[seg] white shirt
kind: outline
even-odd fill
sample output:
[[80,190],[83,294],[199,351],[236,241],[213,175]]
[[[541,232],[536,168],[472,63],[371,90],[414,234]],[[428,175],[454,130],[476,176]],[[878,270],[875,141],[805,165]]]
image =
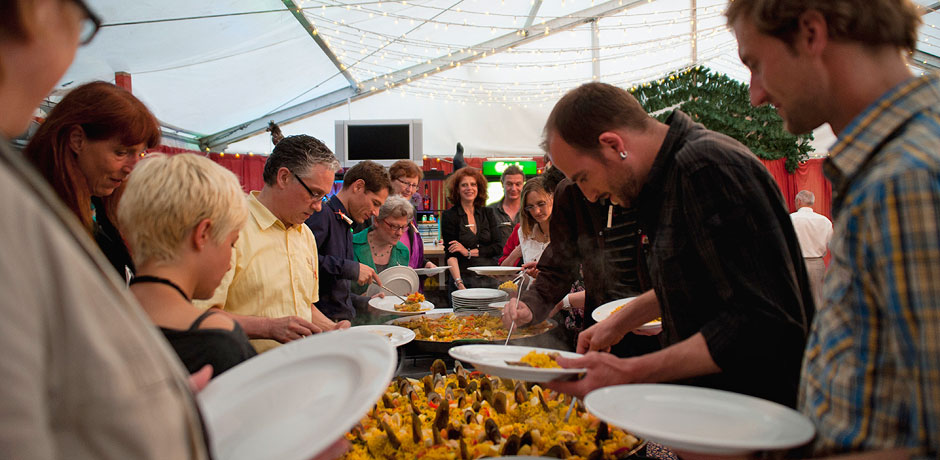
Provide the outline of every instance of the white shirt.
[[803,257],[806,258],[823,257],[827,253],[829,244],[833,231],[832,224],[830,220],[824,216],[814,212],[812,208],[808,207],[801,207],[795,212],[790,214],[791,220],[799,241]]
[[525,236],[520,225],[518,232],[520,240],[520,246],[522,254],[522,263],[538,262],[543,251],[548,244],[548,242],[541,242]]

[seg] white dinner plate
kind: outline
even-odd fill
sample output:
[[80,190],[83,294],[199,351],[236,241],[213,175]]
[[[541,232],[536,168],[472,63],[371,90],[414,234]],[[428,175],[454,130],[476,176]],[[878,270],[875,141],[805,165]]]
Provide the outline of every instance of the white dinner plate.
[[501,301],[499,302],[494,302],[489,304],[488,306],[492,308],[496,308],[501,309],[505,308],[506,304],[510,301]]
[[212,380],[196,397],[206,424],[214,457],[221,460],[272,458],[287,460],[309,459],[324,450],[357,423],[381,396],[394,373],[397,360],[395,350],[386,339],[369,333],[346,330],[318,334],[288,343],[250,359]]
[[417,275],[430,276],[437,275],[449,269],[449,266],[441,266],[433,268],[424,268],[414,269]]
[[362,331],[383,337],[389,341],[391,345],[397,347],[411,342],[417,336],[413,330],[399,326],[387,325],[363,325],[351,327],[350,330]]
[[[412,267],[404,266],[393,266],[387,268],[378,274],[379,279],[385,287],[401,295],[405,296],[419,290],[420,283],[418,275]],[[370,284],[365,295],[372,296],[379,292],[383,292],[388,296],[388,292],[373,284]]]
[[522,269],[521,267],[505,266],[477,266],[473,267],[468,267],[469,270],[480,275],[491,276],[510,276],[518,273]]
[[590,392],[583,400],[589,412],[608,423],[629,431],[635,435],[676,450],[712,455],[739,455],[761,450],[780,450],[804,445],[813,438],[815,430],[811,420],[794,410],[773,402],[750,396],[719,390],[681,385],[659,384],[635,384],[606,387]]
[[518,361],[526,354],[533,350],[542,353],[558,352],[564,358],[577,358],[583,355],[571,352],[549,349],[523,346],[481,344],[477,345],[465,345],[454,347],[449,350],[450,356],[460,361],[472,364],[476,369],[488,374],[508,378],[518,379],[533,382],[545,382],[568,377],[573,377],[587,370],[582,368],[573,368],[569,369],[559,368],[554,369],[525,367],[506,364],[506,361]]
[[371,298],[368,302],[369,305],[374,308],[383,312],[403,316],[420,315],[432,310],[434,306],[431,302],[424,300],[421,304],[422,310],[415,312],[410,312],[398,311],[394,308],[396,304],[401,304],[402,300],[398,297],[387,294],[384,298]]
[[468,288],[470,289],[457,290],[453,291],[452,296],[454,300],[466,301],[471,302],[484,300],[488,303],[494,301],[503,300],[509,296],[506,292],[498,289],[486,288]]
[[629,297],[611,301],[601,305],[592,312],[591,316],[596,322],[600,322],[608,318],[612,314],[614,310],[634,299],[636,297]]

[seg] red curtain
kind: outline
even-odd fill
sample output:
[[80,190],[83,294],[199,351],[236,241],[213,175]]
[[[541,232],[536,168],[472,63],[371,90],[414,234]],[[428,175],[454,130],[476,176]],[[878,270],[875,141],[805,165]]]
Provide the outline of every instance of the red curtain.
[[[211,153],[207,156],[217,163],[230,170],[238,177],[244,191],[260,190],[263,186],[263,170],[266,159],[266,156],[235,154]],[[176,147],[166,146],[161,146],[153,150],[170,155],[186,153],[205,156],[206,154],[196,151]]]
[[777,182],[790,213],[796,211],[794,200],[797,193],[802,190],[808,190],[815,195],[814,211],[825,216],[831,220],[831,200],[832,194],[831,185],[823,173],[823,167],[824,159],[811,159],[799,165],[798,169],[791,174],[786,171],[784,158],[776,160],[761,160],[765,166]]

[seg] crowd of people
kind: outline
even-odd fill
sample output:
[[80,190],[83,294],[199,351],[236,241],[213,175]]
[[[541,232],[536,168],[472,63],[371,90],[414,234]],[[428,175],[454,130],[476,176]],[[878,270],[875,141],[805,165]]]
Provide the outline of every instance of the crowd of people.
[[[763,398],[801,411],[817,428],[813,443],[789,455],[815,457],[849,453],[858,458],[937,458],[940,453],[940,102],[940,76],[912,77],[903,53],[913,51],[921,18],[910,0],[734,0],[725,12],[743,63],[751,70],[751,103],[775,105],[788,131],[802,134],[828,122],[839,137],[826,166],[833,189],[833,222],[813,212],[814,194],[800,191],[792,215],[768,171],[742,143],[697,123],[679,109],[660,123],[625,89],[596,81],[570,90],[555,104],[545,124],[542,146],[550,163],[543,175],[527,178],[517,166],[502,172],[503,198],[487,207],[487,180],[477,168],[461,167],[448,177],[444,188],[451,207],[441,212],[441,234],[451,291],[498,285],[468,268],[501,264],[522,267],[532,285],[503,308],[504,324],[522,326],[554,316],[566,325],[582,358],[557,360],[562,366],[588,369],[579,380],[548,382],[547,388],[581,397],[595,389],[616,384],[668,382],[719,389]],[[204,156],[144,154],[160,144],[160,127],[155,116],[128,91],[103,81],[79,85],[58,102],[21,153],[5,141],[24,131],[32,113],[68,67],[79,45],[90,41],[101,22],[82,0],[14,0],[0,3],[0,204],[7,218],[2,221],[0,331],[6,356],[0,361],[0,458],[211,458],[194,395],[210,379],[278,345],[367,320],[370,287],[388,267],[435,268],[425,257],[413,198],[424,175],[419,165],[404,160],[387,167],[365,160],[342,172],[342,189],[331,194],[340,163],[324,143],[310,135],[279,136],[263,170],[263,188],[245,195],[236,176]],[[633,300],[605,321],[595,324],[590,313],[606,302],[632,296]],[[638,328],[659,317],[663,328],[652,337]],[[344,451],[341,439],[320,455],[331,459]]]

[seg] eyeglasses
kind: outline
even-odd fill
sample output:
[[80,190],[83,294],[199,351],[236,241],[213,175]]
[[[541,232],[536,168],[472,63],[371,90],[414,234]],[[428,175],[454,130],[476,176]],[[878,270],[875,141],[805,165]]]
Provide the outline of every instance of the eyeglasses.
[[388,226],[390,230],[395,231],[399,231],[403,232],[407,230],[410,224],[406,224],[402,226],[393,225],[386,220],[383,220],[383,223],[387,226]]
[[548,203],[547,201],[540,201],[533,205],[528,205],[523,208],[526,212],[532,212],[535,208],[544,209],[547,207]]
[[407,182],[398,178],[394,179],[405,186],[407,190],[417,190],[419,186],[418,182],[413,184],[408,182]]
[[300,184],[308,193],[313,200],[321,200],[326,196],[321,193],[317,193],[313,192],[309,186],[295,173],[291,172],[296,179]]
[[73,0],[83,11],[85,18],[82,24],[82,29],[79,38],[79,43],[82,45],[87,45],[94,37],[100,28],[102,23],[100,18],[93,12],[83,0]]

